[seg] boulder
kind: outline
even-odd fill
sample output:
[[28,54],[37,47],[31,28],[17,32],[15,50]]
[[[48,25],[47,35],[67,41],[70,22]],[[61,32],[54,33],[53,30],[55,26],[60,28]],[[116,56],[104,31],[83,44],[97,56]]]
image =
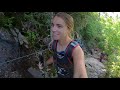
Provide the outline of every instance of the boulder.
[[97,59],[90,57],[85,59],[86,71],[87,69],[88,78],[104,78],[106,74],[106,69],[103,63],[99,62]]
[[17,43],[9,32],[9,30],[2,28],[0,28],[0,77],[5,77],[6,75],[5,76],[6,72],[11,72],[13,68],[12,69],[13,65],[13,62],[7,63],[8,62],[15,58],[17,58],[19,54],[19,44]]
[[47,73],[48,72],[42,71],[42,70],[31,67],[28,69],[28,71],[32,76],[34,78],[50,78]]

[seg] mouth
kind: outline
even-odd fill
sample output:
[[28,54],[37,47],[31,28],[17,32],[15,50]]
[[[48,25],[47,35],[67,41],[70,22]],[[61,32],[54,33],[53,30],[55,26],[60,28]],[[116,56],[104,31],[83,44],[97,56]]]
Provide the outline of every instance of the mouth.
[[61,34],[59,34],[53,33],[53,36],[57,36]]

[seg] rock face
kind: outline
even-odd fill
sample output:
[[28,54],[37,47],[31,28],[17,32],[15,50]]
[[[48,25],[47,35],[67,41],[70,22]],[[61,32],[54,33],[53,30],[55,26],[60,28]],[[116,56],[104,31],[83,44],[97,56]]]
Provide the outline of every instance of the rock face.
[[[14,60],[13,62],[13,59],[27,55],[26,51],[29,49],[24,50],[20,49],[20,47],[21,43],[19,42],[25,43],[23,42],[27,42],[23,37],[22,35],[19,35],[21,33],[17,30],[15,30],[19,32],[18,36],[16,36],[18,35],[14,33],[14,30],[8,30],[4,28],[0,28],[0,78],[29,78],[33,77],[33,75],[27,71],[30,66],[34,66],[37,64],[35,64],[36,56],[34,55],[32,56],[28,58],[28,57],[20,59]],[[19,37],[20,36],[23,38],[21,40]],[[22,40],[24,41],[19,41]],[[34,63],[35,65],[33,65]]]
[[41,71],[38,69],[36,69],[32,67],[31,66],[28,70],[28,71],[32,76],[34,78],[50,78],[46,72],[42,71]]
[[[26,68],[27,72],[24,72],[25,70],[24,66],[29,64],[27,63],[26,63],[21,60],[22,61],[18,60],[17,62],[13,61],[14,62],[6,63],[6,62],[10,61],[20,56],[19,44],[15,39],[14,36],[16,35],[12,36],[9,31],[10,30],[3,29],[5,28],[0,28],[0,78],[18,78],[22,77],[18,71],[17,72],[16,66],[20,68],[17,68],[20,70],[22,68],[21,72],[25,74],[27,78],[28,76],[30,77],[39,78],[43,78],[43,77],[39,70],[38,71],[33,69],[34,68]],[[91,58],[86,58],[85,62],[86,64],[87,73],[89,78],[104,78],[104,77],[106,74],[106,70],[104,65],[96,59],[89,57]],[[44,40],[48,42],[50,40]],[[27,75],[27,74],[31,74],[32,75]],[[47,42],[46,45],[48,44]],[[36,58],[32,59],[33,60]],[[29,66],[26,66],[27,67]]]
[[[13,70],[12,65],[13,67],[13,63],[12,62],[8,63],[4,63],[7,62],[17,57],[18,57],[19,53],[19,44],[16,42],[15,41],[9,32],[9,31],[3,28],[1,28],[0,31],[0,77],[9,77],[8,73],[9,75],[10,73],[8,72],[11,72]],[[11,77],[11,75],[9,76]]]
[[88,76],[88,78],[104,78],[106,74],[106,70],[104,64],[98,61],[97,59],[90,57],[91,58],[86,58],[85,62],[86,64],[86,68]]

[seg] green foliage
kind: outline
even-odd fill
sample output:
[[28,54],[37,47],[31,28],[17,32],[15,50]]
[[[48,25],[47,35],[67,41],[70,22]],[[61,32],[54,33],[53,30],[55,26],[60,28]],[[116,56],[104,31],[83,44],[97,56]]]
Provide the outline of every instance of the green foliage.
[[101,22],[104,26],[103,31],[102,29],[103,34],[102,32],[102,37],[104,37],[104,50],[108,55],[108,60],[109,60],[106,66],[108,71],[108,77],[112,78],[113,77],[120,77],[120,72],[119,74],[120,66],[120,41],[119,36],[120,38],[120,33],[119,29],[120,29],[119,25],[120,23],[119,19],[114,20],[113,18],[106,16],[106,18],[102,17],[101,18]]
[[72,13],[71,15],[73,16],[75,24],[75,32],[76,30],[79,34],[80,37],[81,35],[82,40],[84,40],[88,47],[91,48],[95,45],[97,46],[101,46],[101,48],[102,48],[101,44],[104,42],[99,42],[103,40],[103,38],[101,36],[102,26],[99,20],[100,20],[99,15],[99,13],[89,12],[78,12],[76,13]]
[[73,17],[74,21],[74,31],[72,35],[74,39],[74,34],[75,32],[79,33],[79,36],[82,36],[81,30],[85,28],[87,24],[87,20],[88,16],[92,13],[88,12],[66,12],[69,14]]
[[108,72],[108,77],[120,77],[120,72],[119,74],[120,66],[120,38],[119,40],[120,34],[120,20],[117,16],[116,18],[116,22],[112,17],[109,17],[107,13],[105,13],[105,17],[101,16],[100,17],[100,13],[94,12],[90,13],[92,12],[87,13],[87,12],[82,13],[84,12],[77,13],[75,12],[70,12],[71,15],[73,15],[75,23],[75,32],[76,30],[85,42],[88,47],[88,48],[99,47],[103,52],[108,54],[108,62],[105,64]]
[[25,13],[24,14],[24,22],[26,23],[23,23],[24,30],[22,31],[25,32],[28,39],[31,44],[31,47],[36,48],[43,48],[44,44],[43,46],[43,42],[42,39],[46,37],[50,34],[50,27],[51,23],[50,25],[51,21],[51,13],[47,12],[42,12],[44,13],[38,12],[36,12],[32,13],[34,12],[28,13],[29,12]]
[[11,28],[12,26],[13,21],[14,17],[12,17],[8,18],[10,17],[0,16],[0,27]]
[[85,27],[86,27],[87,23],[87,20],[88,16],[92,13],[88,12],[75,12],[71,13],[71,15],[73,18],[74,19],[75,31],[82,29]]
[[51,13],[53,12],[1,12],[0,15],[0,27],[8,28],[9,29],[14,28],[18,28],[23,35],[28,39],[30,47],[33,48],[42,48],[44,47],[44,43],[43,43],[42,39],[46,37],[50,34],[50,26],[52,14]]
[[37,37],[36,36],[36,32],[28,31],[26,33],[27,40],[30,42],[31,49],[32,47],[33,45],[34,47]]
[[112,78],[120,78],[120,60],[119,62],[120,58],[120,56],[118,61],[118,58],[116,58],[112,55],[111,57],[113,57],[108,60],[112,60],[108,62],[106,66],[107,67],[108,75],[107,77]]
[[[48,66],[47,69],[49,69],[48,73],[50,77],[51,78],[55,78],[57,74],[54,64],[52,64]],[[48,60],[53,54],[53,52],[48,49],[46,49],[46,51],[44,53],[44,57],[45,63],[47,59]]]

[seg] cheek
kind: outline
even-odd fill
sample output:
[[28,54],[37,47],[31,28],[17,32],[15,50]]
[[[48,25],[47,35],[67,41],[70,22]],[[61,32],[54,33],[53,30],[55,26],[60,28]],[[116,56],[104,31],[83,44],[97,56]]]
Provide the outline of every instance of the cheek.
[[62,37],[66,36],[66,32],[63,30],[62,29],[59,33],[59,36]]
[[60,38],[65,38],[68,34],[67,30],[65,29],[63,29],[59,32],[60,36],[59,34]]
[[64,29],[61,29],[57,30],[57,31],[53,33],[53,38],[54,40],[58,40],[62,38],[66,37],[67,33]]
[[52,36],[54,40],[59,40],[62,34],[60,33],[62,32],[57,31],[55,32],[54,33],[53,31]]

